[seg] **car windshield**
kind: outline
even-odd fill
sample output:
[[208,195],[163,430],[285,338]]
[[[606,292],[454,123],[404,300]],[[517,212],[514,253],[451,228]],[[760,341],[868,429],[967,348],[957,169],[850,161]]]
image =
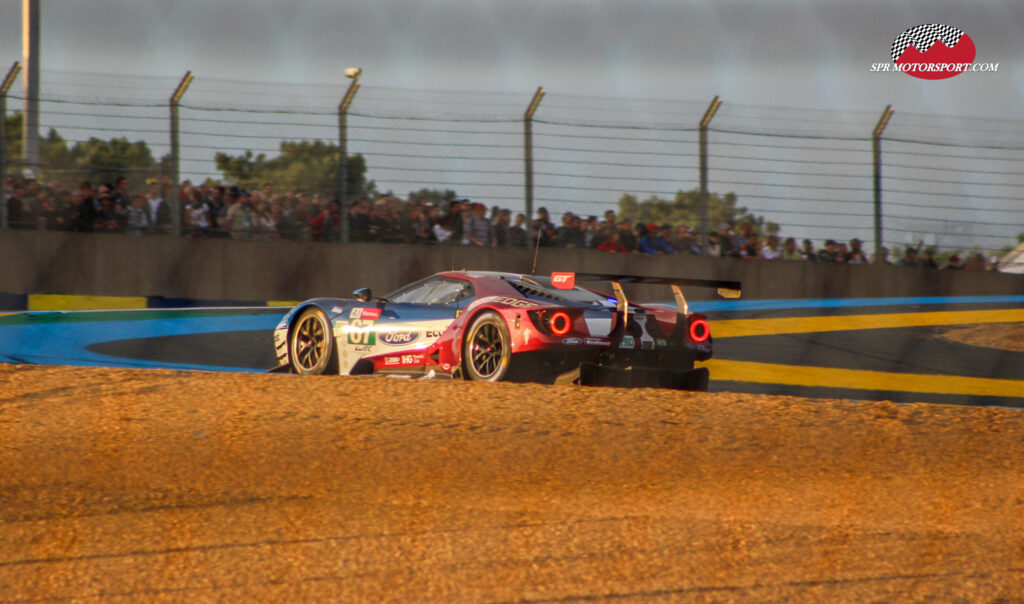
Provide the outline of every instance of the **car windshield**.
[[453,304],[473,296],[473,287],[469,282],[458,279],[439,277],[434,277],[414,283],[384,297],[390,302],[399,303],[408,303],[434,305],[444,305]]

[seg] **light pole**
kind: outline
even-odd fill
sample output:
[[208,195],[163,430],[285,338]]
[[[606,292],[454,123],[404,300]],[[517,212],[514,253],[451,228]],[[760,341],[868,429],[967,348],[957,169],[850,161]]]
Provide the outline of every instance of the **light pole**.
[[339,233],[341,242],[350,243],[350,231],[348,189],[347,121],[347,112],[360,85],[358,79],[362,72],[361,68],[355,67],[346,69],[345,75],[352,80],[339,106],[339,154],[338,181],[338,191],[340,210],[340,216]]

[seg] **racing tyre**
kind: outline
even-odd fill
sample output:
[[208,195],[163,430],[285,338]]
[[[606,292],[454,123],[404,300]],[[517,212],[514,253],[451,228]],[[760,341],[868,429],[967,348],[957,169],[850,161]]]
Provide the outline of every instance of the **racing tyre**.
[[508,371],[511,352],[511,341],[505,321],[497,313],[488,311],[480,314],[473,319],[466,331],[463,343],[463,372],[466,378],[471,380],[496,382],[504,378]]
[[289,357],[291,365],[298,374],[307,375],[316,375],[323,374],[336,367],[333,335],[327,316],[318,308],[309,308],[302,312],[293,324],[289,339]]

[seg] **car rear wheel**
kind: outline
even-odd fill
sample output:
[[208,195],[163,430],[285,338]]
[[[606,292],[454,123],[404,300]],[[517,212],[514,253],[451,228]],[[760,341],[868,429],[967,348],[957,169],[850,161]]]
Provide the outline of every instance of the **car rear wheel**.
[[309,308],[301,313],[293,325],[290,336],[289,347],[289,357],[292,366],[297,373],[304,375],[318,375],[327,372],[329,368],[333,367],[335,357],[333,336],[329,321],[323,311],[317,308]]
[[502,380],[508,371],[511,352],[511,341],[505,321],[496,313],[487,311],[474,318],[466,330],[463,345],[463,362],[464,374],[469,380],[494,382]]

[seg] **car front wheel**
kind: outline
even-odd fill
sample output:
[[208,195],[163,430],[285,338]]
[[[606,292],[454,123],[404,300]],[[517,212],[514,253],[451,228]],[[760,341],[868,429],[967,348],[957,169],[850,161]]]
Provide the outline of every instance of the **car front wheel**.
[[333,336],[329,321],[325,314],[319,308],[309,308],[302,312],[293,325],[291,332],[289,344],[289,357],[292,366],[297,373],[304,375],[318,375],[327,372],[334,364],[334,347]]

